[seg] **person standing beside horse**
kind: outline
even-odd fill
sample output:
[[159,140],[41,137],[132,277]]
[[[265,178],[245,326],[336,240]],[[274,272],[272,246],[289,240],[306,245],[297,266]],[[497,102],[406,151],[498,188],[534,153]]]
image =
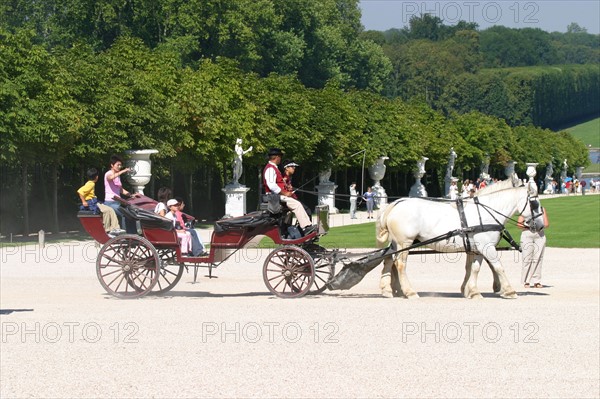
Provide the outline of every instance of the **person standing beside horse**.
[[541,283],[543,258],[545,250],[546,242],[545,230],[549,225],[548,217],[545,209],[540,205],[538,201],[532,201],[533,204],[537,204],[537,209],[533,209],[536,205],[532,206],[532,217],[526,220],[523,216],[519,216],[517,226],[522,230],[521,239],[521,244],[523,260],[522,271],[522,281],[525,288],[533,287],[534,288],[544,288]]

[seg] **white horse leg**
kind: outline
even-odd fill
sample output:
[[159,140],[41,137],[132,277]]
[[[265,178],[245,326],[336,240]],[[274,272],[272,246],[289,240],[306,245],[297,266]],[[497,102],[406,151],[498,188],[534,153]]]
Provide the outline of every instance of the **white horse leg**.
[[509,282],[503,267],[498,257],[498,253],[494,247],[491,247],[486,249],[485,259],[496,273],[497,274],[500,287],[499,293],[501,297],[510,299],[517,298],[516,292]]
[[392,292],[394,297],[405,297],[401,287],[398,275],[397,269],[393,267],[391,269],[391,284]]
[[408,255],[408,251],[404,251],[396,257],[395,265],[397,269],[400,286],[402,291],[407,298],[411,299],[420,297],[419,296],[416,291],[413,290],[407,276],[406,271],[406,263]]
[[496,271],[492,266],[488,260],[486,258],[486,262],[492,272],[493,278],[493,292],[496,293],[500,293],[501,289],[501,287],[499,277]]
[[462,294],[466,297],[468,297],[468,295],[465,291],[466,286],[467,288],[467,283],[469,279],[470,279],[472,266],[473,258],[471,254],[467,253],[466,256],[465,271],[465,275],[460,290]]
[[[475,254],[467,253],[465,268],[465,276],[463,282],[461,286],[461,292],[465,298],[482,298],[482,297],[477,287],[477,279],[481,264],[483,258],[477,260]],[[479,258],[480,256],[476,256]]]
[[384,265],[381,276],[380,285],[381,290],[383,296],[389,298],[393,297],[393,292],[391,286],[391,273],[393,262],[392,256],[389,256],[384,259]]

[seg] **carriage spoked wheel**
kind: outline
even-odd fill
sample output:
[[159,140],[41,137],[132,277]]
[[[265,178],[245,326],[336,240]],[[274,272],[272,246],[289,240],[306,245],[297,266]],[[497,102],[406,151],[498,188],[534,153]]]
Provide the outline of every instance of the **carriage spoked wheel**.
[[[185,265],[182,263],[176,263],[176,251],[172,249],[159,249],[158,251],[160,259],[160,267],[159,276],[156,284],[152,290],[152,294],[162,294],[171,290],[180,280],[184,271]],[[155,271],[147,271],[151,275]]]
[[318,257],[314,259],[315,267],[315,277],[314,282],[312,287],[307,294],[311,295],[315,295],[324,292],[327,288],[326,284],[334,277],[335,270],[335,266],[330,259],[322,257]]
[[157,252],[152,244],[144,238],[136,235],[122,235],[113,238],[106,242],[98,255],[96,265],[97,275],[101,284],[108,293],[119,298],[138,298],[148,294],[156,284],[158,280],[160,264],[160,259]]
[[292,298],[304,296],[310,290],[315,278],[315,266],[312,257],[304,250],[298,247],[292,246],[286,246],[273,250],[267,257],[263,266],[263,279],[269,291],[277,296],[284,298]]
[[308,293],[310,295],[319,294],[326,290],[327,286],[325,285],[334,277],[335,271],[335,264],[330,256],[326,256],[327,249],[313,243],[302,247],[306,250],[313,260],[314,263],[315,275],[314,283]]

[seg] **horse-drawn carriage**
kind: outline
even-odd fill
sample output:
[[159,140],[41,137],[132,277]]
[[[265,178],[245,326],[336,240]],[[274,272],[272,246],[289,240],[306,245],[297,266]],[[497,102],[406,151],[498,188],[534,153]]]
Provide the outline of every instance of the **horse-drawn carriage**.
[[[101,216],[79,213],[80,221],[91,236],[103,245],[96,261],[97,275],[103,287],[112,295],[123,298],[136,298],[152,293],[164,293],[173,288],[181,278],[184,269],[193,267],[195,281],[199,267],[209,267],[209,272],[259,237],[266,236],[279,246],[268,254],[263,266],[263,279],[270,292],[284,298],[300,297],[308,293],[319,293],[325,290],[349,289],[383,261],[381,286],[383,296],[419,296],[411,287],[406,276],[406,258],[416,247],[429,246],[433,252],[467,252],[465,279],[461,287],[463,295],[469,298],[481,296],[477,284],[477,275],[484,259],[490,266],[494,276],[494,291],[507,298],[516,298],[516,292],[509,283],[498,256],[498,243],[503,236],[514,248],[519,249],[504,225],[516,213],[522,216],[532,231],[538,229],[542,214],[536,191],[515,176],[480,191],[475,198],[455,201],[427,198],[400,199],[388,205],[379,217],[376,236],[380,246],[391,243],[387,248],[360,255],[354,261],[349,253],[339,257],[339,251],[325,249],[316,243],[317,239],[328,231],[328,206],[317,207],[317,230],[303,237],[290,235],[289,211],[275,208],[272,203],[261,204],[261,210],[239,217],[215,221],[208,257],[191,257],[181,253],[177,236],[171,221],[151,212],[157,202],[145,196],[129,202],[120,199],[123,213],[140,223],[141,235],[123,235],[111,238],[103,230]],[[336,261],[344,261],[344,268],[334,277]]]
[[239,217],[224,219],[215,222],[211,238],[208,256],[194,257],[181,252],[178,237],[171,220],[152,212],[157,202],[148,197],[142,196],[128,201],[117,198],[126,217],[136,220],[141,228],[141,235],[133,234],[119,235],[111,238],[104,230],[101,216],[86,212],[79,212],[78,217],[84,228],[102,246],[96,260],[97,277],[106,291],[119,298],[138,298],[151,293],[166,293],[178,283],[185,269],[194,268],[194,282],[200,267],[207,267],[212,277],[212,271],[238,251],[250,246],[264,236],[271,238],[278,247],[269,253],[263,265],[263,279],[270,292],[284,298],[300,297],[308,293],[321,293],[326,287],[326,283],[333,277],[337,252],[323,248],[316,243],[318,238],[328,232],[328,206],[318,206],[316,214],[317,230],[301,238],[290,234],[289,211],[285,209],[269,210],[267,204],[258,211]]

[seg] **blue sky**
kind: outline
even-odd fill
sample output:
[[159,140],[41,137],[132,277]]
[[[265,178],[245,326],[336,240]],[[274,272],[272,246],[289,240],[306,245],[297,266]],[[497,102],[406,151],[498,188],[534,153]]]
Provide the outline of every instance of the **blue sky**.
[[572,22],[576,22],[582,27],[587,28],[588,32],[596,34],[600,33],[600,0],[548,0],[528,1],[506,0],[486,1],[468,0],[446,1],[360,0],[360,7],[362,11],[362,22],[366,30],[386,30],[392,28],[401,28],[405,26],[412,15],[418,15],[422,13],[429,13],[439,17],[444,20],[446,24],[452,25],[461,20],[478,23],[481,29],[496,25],[518,28],[539,28],[546,31],[554,31],[565,32],[568,25]]

